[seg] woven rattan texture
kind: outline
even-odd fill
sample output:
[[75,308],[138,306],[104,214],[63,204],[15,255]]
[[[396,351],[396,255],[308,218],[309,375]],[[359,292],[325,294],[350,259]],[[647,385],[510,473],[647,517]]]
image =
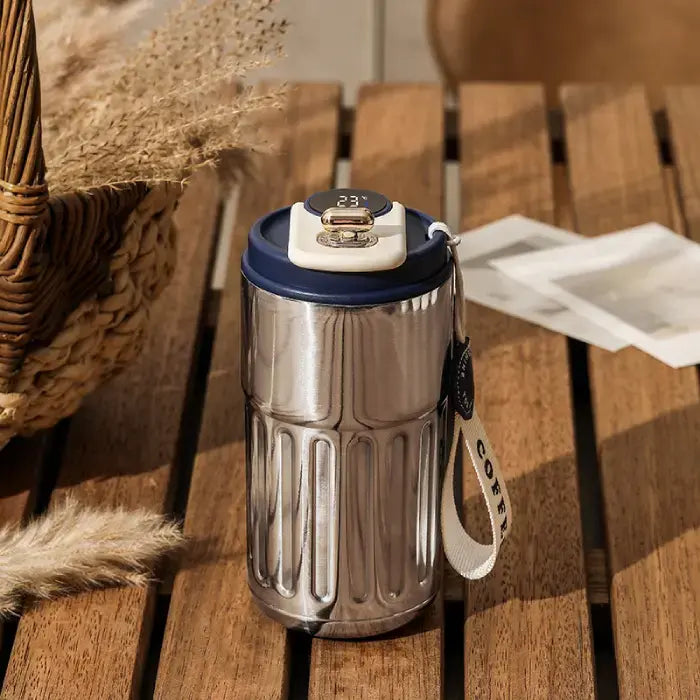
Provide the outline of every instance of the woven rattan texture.
[[150,305],[170,279],[175,264],[175,233],[171,218],[180,194],[179,185],[164,183],[152,188],[128,217],[119,236],[122,242],[109,263],[109,277],[112,287],[104,297],[97,294],[82,302],[68,317],[59,332],[48,346],[38,346],[29,351],[15,379],[14,391],[0,394],[0,446],[17,433],[28,433],[50,426],[76,410],[83,397],[135,358],[143,345]]
[[9,377],[20,362],[30,337],[36,293],[37,258],[44,239],[48,195],[44,182],[44,162],[41,143],[39,75],[36,59],[35,36],[31,4],[26,0],[0,0],[0,389],[9,386]]
[[45,182],[45,167],[41,143],[40,90],[31,0],[0,0],[0,446],[15,434],[31,432],[52,425],[75,410],[85,395],[131,360],[142,345],[150,304],[171,277],[174,260],[174,235],[171,218],[182,189],[181,184],[139,182],[101,187],[51,198]]

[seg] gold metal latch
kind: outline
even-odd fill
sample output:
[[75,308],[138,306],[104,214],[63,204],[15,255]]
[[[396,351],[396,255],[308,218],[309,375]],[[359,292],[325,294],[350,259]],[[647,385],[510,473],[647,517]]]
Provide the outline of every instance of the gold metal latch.
[[321,216],[321,220],[324,230],[317,237],[317,241],[324,246],[353,248],[374,246],[377,242],[377,236],[370,233],[374,225],[374,216],[369,209],[362,207],[332,207],[325,210]]

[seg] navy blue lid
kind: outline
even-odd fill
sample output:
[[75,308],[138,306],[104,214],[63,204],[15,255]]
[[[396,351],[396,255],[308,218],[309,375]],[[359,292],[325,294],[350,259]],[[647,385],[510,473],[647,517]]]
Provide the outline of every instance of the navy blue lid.
[[420,211],[406,208],[407,258],[401,266],[390,270],[368,272],[331,272],[307,269],[294,265],[287,256],[291,207],[285,207],[261,217],[252,227],[248,237],[248,247],[242,256],[242,273],[253,285],[280,296],[325,304],[348,306],[361,306],[386,303],[421,295],[441,285],[451,275],[451,265],[444,234],[439,233],[429,240],[426,233],[433,219]]

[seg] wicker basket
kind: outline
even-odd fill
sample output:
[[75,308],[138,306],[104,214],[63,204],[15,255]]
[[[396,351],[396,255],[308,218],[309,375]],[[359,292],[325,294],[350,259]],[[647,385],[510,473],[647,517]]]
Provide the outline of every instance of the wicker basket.
[[82,398],[108,377],[128,364],[142,348],[149,308],[172,275],[175,258],[175,233],[171,219],[182,190],[178,183],[130,183],[52,197],[46,185],[41,140],[40,91],[31,0],[0,0],[0,446],[14,435],[48,427],[75,411]]

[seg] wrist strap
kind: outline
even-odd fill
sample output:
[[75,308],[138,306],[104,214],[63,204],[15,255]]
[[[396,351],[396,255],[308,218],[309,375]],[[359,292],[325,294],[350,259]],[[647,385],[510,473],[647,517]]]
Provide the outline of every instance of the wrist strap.
[[[441,528],[445,556],[454,569],[465,579],[478,579],[484,577],[493,569],[501,545],[511,526],[511,506],[505,483],[500,470],[500,466],[475,409],[470,420],[465,420],[459,413],[455,414],[452,445],[443,483],[441,509]],[[485,499],[491,524],[492,544],[482,544],[473,539],[461,524],[454,497],[454,480],[456,455],[461,437],[465,447],[463,455],[468,454],[475,470]]]
[[[473,378],[471,368],[471,356],[466,335],[465,306],[462,275],[456,248],[460,241],[459,237],[453,236],[446,225],[441,222],[434,222],[427,233],[431,238],[438,232],[443,232],[451,251],[454,269],[455,290],[454,323],[456,343],[462,353],[452,374],[453,388],[454,430],[450,454],[443,482],[441,506],[441,525],[443,546],[446,558],[455,570],[463,577],[469,579],[478,579],[487,575],[494,567],[501,544],[509,532],[512,522],[510,501],[498,461],[473,404]],[[460,438],[464,444],[463,456],[467,453],[475,470],[488,511],[491,526],[492,544],[479,543],[468,534],[461,523],[454,496],[455,464]]]

